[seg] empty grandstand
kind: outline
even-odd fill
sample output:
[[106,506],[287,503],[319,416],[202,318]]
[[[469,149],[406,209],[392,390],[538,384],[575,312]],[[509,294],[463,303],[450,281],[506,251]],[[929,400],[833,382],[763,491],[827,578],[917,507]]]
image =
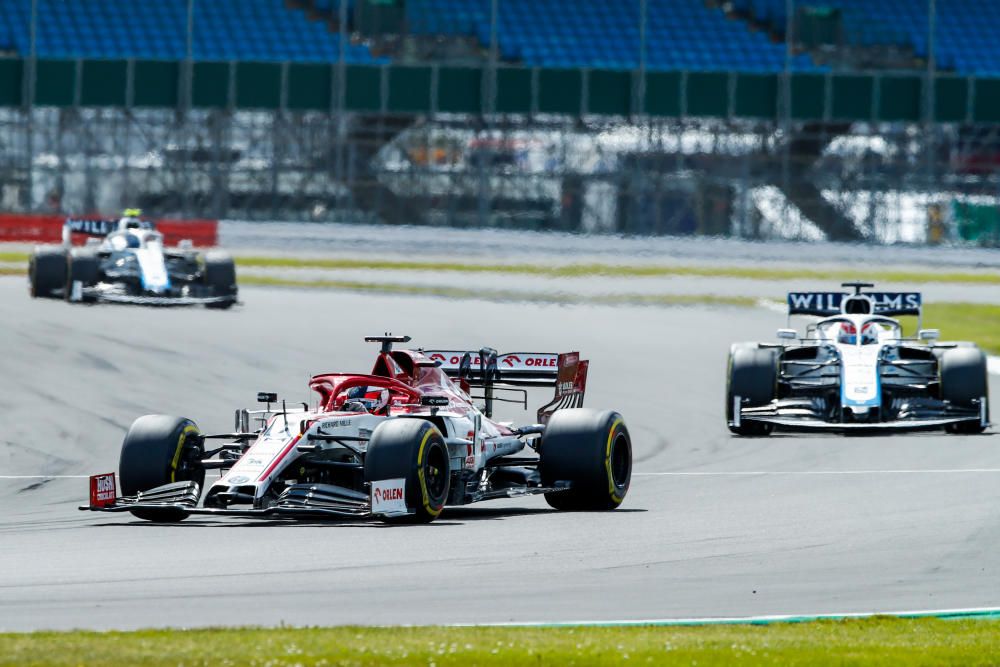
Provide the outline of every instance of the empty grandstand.
[[999,187],[1000,53],[991,41],[1000,28],[1000,6],[971,0],[706,0],[6,0],[0,9],[0,207],[9,210],[109,211],[134,203],[156,213],[255,219],[355,220],[646,233],[691,233],[919,241],[928,237],[928,209],[954,211],[953,237],[971,207],[991,206]]

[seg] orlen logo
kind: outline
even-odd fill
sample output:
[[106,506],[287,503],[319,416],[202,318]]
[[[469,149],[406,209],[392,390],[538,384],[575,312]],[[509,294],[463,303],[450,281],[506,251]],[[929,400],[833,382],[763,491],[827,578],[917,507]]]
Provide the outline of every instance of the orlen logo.
[[383,490],[382,488],[376,488],[374,493],[375,501],[378,503],[399,500],[403,500],[403,489],[397,487],[395,488],[387,488]]
[[507,354],[502,357],[501,362],[509,367],[519,366],[537,368],[554,368],[558,366],[558,361],[556,356],[547,357],[537,356],[531,356],[522,358],[514,354]]
[[[521,358],[516,355],[510,354],[512,355],[506,355],[503,359],[503,363],[510,367],[514,366],[515,362],[519,364],[522,363]],[[529,358],[529,363],[531,360]]]
[[433,360],[438,361],[442,361],[442,362],[446,360],[446,358],[443,354],[437,353],[435,353],[430,355],[430,359]]

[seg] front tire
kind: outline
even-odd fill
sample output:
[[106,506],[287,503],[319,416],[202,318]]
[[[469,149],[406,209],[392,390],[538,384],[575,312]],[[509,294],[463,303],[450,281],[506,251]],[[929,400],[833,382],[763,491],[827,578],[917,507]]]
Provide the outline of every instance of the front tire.
[[228,309],[237,302],[237,287],[235,266],[233,258],[227,253],[220,251],[208,251],[204,257],[204,269],[203,280],[211,295],[217,297],[226,297],[223,301],[209,304],[205,307],[216,309]]
[[733,344],[730,350],[727,375],[726,404],[725,408],[728,428],[734,434],[746,436],[765,436],[771,433],[773,425],[754,421],[741,421],[739,426],[734,425],[736,396],[740,398],[741,403],[751,406],[761,406],[766,405],[776,398],[778,357],[776,348],[762,348],[753,343]]
[[549,505],[558,510],[581,511],[606,511],[615,509],[622,503],[629,489],[632,469],[632,453],[630,435],[620,414],[612,411],[601,411],[580,408],[558,410],[552,416],[542,437],[539,469],[543,485],[550,487],[562,482],[570,482],[569,490],[546,493],[545,498]]
[[[123,441],[119,466],[119,477],[123,495],[130,496],[170,483],[184,481],[196,481],[202,488],[204,484],[205,470],[200,466],[201,448],[198,426],[189,419],[164,415],[147,415],[137,419],[130,428]],[[174,522],[182,520],[188,516],[187,512],[170,508],[160,510],[144,509],[131,510],[133,515],[142,519],[159,522]]]
[[[985,400],[987,404],[986,422],[989,422],[988,405],[988,382],[986,357],[980,348],[973,346],[944,349],[938,359],[940,376],[941,398],[954,405],[970,409],[978,407],[977,400]],[[950,425],[947,429],[950,433],[973,434],[984,432],[985,426],[979,421],[968,421]]]
[[66,285],[67,255],[65,250],[60,247],[36,247],[29,260],[28,274],[30,294],[32,298],[61,298]]
[[365,482],[405,478],[405,505],[416,513],[402,518],[406,522],[429,523],[440,515],[448,496],[450,480],[450,455],[442,434],[435,425],[428,421],[416,418],[397,418],[384,421],[374,430],[368,444],[364,462]]
[[[73,248],[68,255],[66,262],[66,272],[65,299],[69,301],[74,300],[73,291],[75,283],[79,282],[82,288],[93,287],[99,281],[100,275],[99,259],[94,251],[84,248]],[[94,299],[82,296],[81,301],[88,302]]]

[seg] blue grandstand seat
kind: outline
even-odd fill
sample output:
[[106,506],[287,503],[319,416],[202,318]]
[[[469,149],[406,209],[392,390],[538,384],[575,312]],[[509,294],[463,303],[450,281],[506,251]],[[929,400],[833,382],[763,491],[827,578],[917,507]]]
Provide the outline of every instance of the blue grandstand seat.
[[[541,66],[571,63],[576,66],[630,68],[638,65],[638,1],[575,0],[572,4],[559,0],[503,0],[499,4],[498,40],[502,56]],[[784,67],[784,45],[772,43],[764,33],[749,30],[744,22],[727,19],[721,10],[707,8],[701,0],[647,0],[647,65],[653,69],[689,68],[693,69],[775,71]],[[1000,71],[1000,46],[995,36],[1000,33],[1000,3],[977,0],[951,0],[937,5],[936,58],[940,66],[968,74]],[[841,8],[847,41],[865,45],[890,44],[911,46],[919,57],[927,54],[927,4],[912,0],[823,0],[822,6]],[[469,35],[488,42],[490,0],[407,0],[407,15],[411,31],[418,34]],[[781,31],[786,19],[786,0],[733,0],[732,6]],[[806,56],[797,56],[791,64],[796,71],[817,69]]]
[[[604,0],[576,0],[571,4],[558,0],[504,0],[498,4],[499,17],[497,35],[500,51],[504,58],[520,58],[525,64],[540,66],[580,66],[628,69],[639,65],[638,2],[608,2]],[[745,23],[727,18],[721,10],[706,8],[700,0],[648,0],[646,65],[651,69],[672,69],[680,67],[708,70],[745,69],[771,71],[782,69],[784,62],[784,45],[772,43],[765,34],[748,30]],[[489,41],[490,0],[408,0],[406,7],[410,31],[417,34],[472,35],[485,44]],[[795,58],[791,66],[798,70],[815,70],[809,58]]]
[[[179,59],[186,56],[187,0],[36,0],[38,16],[36,49],[40,57],[128,58]],[[303,11],[286,8],[282,0],[198,0],[194,6],[193,58],[206,61],[238,59],[264,61],[330,62],[339,58],[339,35],[328,30],[324,21],[310,21]],[[0,4],[0,50],[6,34],[15,51],[26,55],[30,50],[29,20],[32,0],[3,0]],[[348,61],[354,63],[376,62],[367,47],[352,45],[346,50]],[[330,0],[336,6],[339,0]]]
[[[935,57],[939,67],[953,70],[960,74],[987,74],[1000,70],[1000,45],[995,37],[1000,31],[1000,3],[983,0],[950,0],[936,3]],[[928,39],[928,3],[911,0],[824,0],[821,6],[841,9],[846,41],[865,45],[886,44],[900,44],[912,46],[918,56],[927,57]],[[756,18],[779,26],[785,23],[785,0],[734,0],[734,8],[748,12]]]
[[[638,0],[500,0],[497,36],[501,57],[534,66],[578,66],[628,69],[639,65]],[[186,54],[186,0],[38,0],[37,53],[43,57],[180,59]],[[283,0],[196,0],[192,56],[198,60],[246,59],[268,61],[330,62],[339,58],[339,36],[322,21],[311,21],[304,11],[286,8]],[[648,0],[646,65],[651,69],[778,71],[784,66],[785,46],[771,41],[765,32],[751,30],[745,21],[728,19],[721,9],[707,8],[702,0]],[[939,66],[965,75],[1000,72],[1000,3],[977,0],[950,0],[938,3],[935,54]],[[860,44],[907,44],[920,56],[927,55],[927,3],[910,0],[823,0],[823,6],[841,8],[846,38]],[[490,0],[406,0],[407,28],[414,34],[467,36],[489,43]],[[0,0],[0,49],[28,53],[31,0]],[[731,0],[734,7],[780,29],[785,20],[786,0]],[[365,46],[348,45],[348,63],[379,63]],[[312,0],[312,7],[336,14],[342,0]],[[792,59],[793,70],[818,70],[806,55]],[[346,0],[351,10],[357,0]]]

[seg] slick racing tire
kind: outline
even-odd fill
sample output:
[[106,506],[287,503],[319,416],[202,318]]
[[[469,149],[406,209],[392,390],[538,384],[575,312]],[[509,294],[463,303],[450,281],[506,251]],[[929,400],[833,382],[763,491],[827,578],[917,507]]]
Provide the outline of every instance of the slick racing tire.
[[[130,428],[123,441],[119,466],[119,478],[123,495],[129,496],[167,484],[183,481],[196,481],[200,488],[204,486],[205,470],[200,464],[201,448],[198,426],[189,419],[163,415],[147,415],[137,419]],[[154,510],[146,509],[136,509],[131,513],[138,518],[158,522],[174,522],[182,520],[188,516],[187,512],[173,509]]]
[[758,422],[742,421],[739,426],[733,426],[735,397],[740,396],[741,404],[753,407],[767,405],[776,397],[778,358],[778,351],[774,348],[761,348],[753,343],[733,344],[730,351],[728,367],[725,412],[729,430],[734,434],[748,436],[765,436],[771,433],[772,425]]
[[364,464],[365,482],[372,482],[395,479],[405,479],[404,495],[406,507],[415,514],[390,520],[424,523],[432,521],[440,515],[448,496],[450,481],[450,465],[448,448],[441,433],[435,425],[426,420],[414,418],[397,418],[384,421],[373,431],[368,444]]
[[[986,423],[989,421],[988,402],[987,360],[983,351],[974,345],[942,350],[939,356],[939,366],[941,393],[941,398],[957,406],[968,408],[979,408],[978,399],[986,399],[987,403]],[[981,421],[968,421],[951,425],[947,428],[948,432],[969,434],[983,432],[985,428]]]
[[223,301],[206,305],[206,307],[216,309],[228,309],[237,302],[237,291],[236,274],[234,261],[228,253],[217,251],[208,251],[204,257],[204,268],[203,279],[210,296],[217,297],[227,297]]
[[28,272],[30,293],[32,298],[61,298],[66,284],[67,261],[65,249],[58,247],[36,247],[29,260]]
[[630,436],[621,415],[616,412],[578,408],[557,410],[552,416],[544,432],[541,444],[539,469],[543,485],[547,487],[557,486],[561,482],[570,482],[569,490],[546,493],[545,498],[549,505],[558,510],[581,511],[604,511],[616,509],[623,501],[629,489],[632,469],[632,452]]
[[[84,248],[73,248],[69,253],[66,264],[66,285],[64,295],[67,300],[73,300],[73,294],[74,284],[79,282],[82,288],[92,287],[97,284],[100,276],[99,259],[94,251]],[[84,296],[81,300],[85,302],[94,300]]]

